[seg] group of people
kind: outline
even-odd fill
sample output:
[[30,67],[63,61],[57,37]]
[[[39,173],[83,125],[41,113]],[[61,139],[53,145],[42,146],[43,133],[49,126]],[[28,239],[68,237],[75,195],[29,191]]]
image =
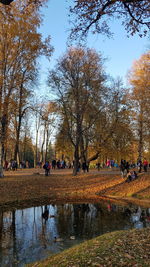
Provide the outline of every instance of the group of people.
[[13,160],[10,160],[8,163],[7,159],[4,164],[4,168],[6,171],[11,170],[15,171],[16,170],[18,169],[18,165],[17,161]]
[[19,167],[19,169],[29,168],[30,166],[29,162],[28,161],[24,162],[26,161],[22,161],[18,164],[19,163],[15,160],[11,159],[10,161],[5,160],[4,165],[4,170],[9,171],[11,170],[16,171],[17,171]]
[[139,173],[141,173],[143,167],[144,172],[147,172],[148,168],[149,165],[147,160],[145,158],[143,162],[140,160],[137,161],[137,164],[134,164],[130,165],[127,161],[122,159],[120,164],[120,168],[121,172],[123,178],[127,178],[126,181],[128,182],[132,181],[138,177],[138,176],[135,170],[132,170],[131,172],[130,168],[134,168],[137,167]]
[[121,159],[120,167],[122,178],[126,177],[127,173],[129,172],[129,168],[130,168],[129,162],[128,162],[125,160]]
[[142,166],[145,173],[146,171],[147,173],[148,167],[148,162],[145,158],[143,162],[143,164],[141,160],[138,160],[137,165],[138,167],[138,171],[141,172],[142,170]]
[[130,171],[127,173],[127,177],[126,182],[130,182],[136,179],[138,176],[136,172],[137,171]]
[[130,169],[130,165],[128,161],[127,163],[127,161],[122,159],[120,164],[120,168],[122,176],[122,178],[126,178],[126,182],[130,182],[136,179],[138,176],[135,170],[131,171]]
[[[64,161],[61,162],[60,160],[56,161],[57,160],[52,160],[51,164],[49,161],[46,161],[44,165],[43,164],[43,168],[45,171],[45,176],[48,176],[50,174],[50,170],[53,169],[65,169],[67,166],[68,168],[70,167],[66,165],[66,162]],[[81,168],[85,174],[86,170],[88,173],[89,169],[89,164],[86,162],[85,161],[81,164],[79,160],[78,167],[78,172],[80,172]],[[73,165],[74,167],[74,163],[73,161]]]
[[66,161],[65,160],[61,160],[61,162],[58,158],[57,162],[54,158],[52,161],[52,169],[57,169],[55,168],[60,169],[65,169],[66,167]]
[[[51,163],[51,168],[54,169],[65,169],[67,166],[69,168],[70,165],[69,164],[67,165],[65,160],[63,160],[57,159],[59,160],[53,159],[51,162],[52,163],[49,162],[50,165]],[[42,162],[38,162],[37,166],[41,168],[42,168]]]

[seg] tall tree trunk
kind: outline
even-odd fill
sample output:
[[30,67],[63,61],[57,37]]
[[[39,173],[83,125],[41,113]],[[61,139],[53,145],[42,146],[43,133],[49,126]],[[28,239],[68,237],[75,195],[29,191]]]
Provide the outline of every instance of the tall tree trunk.
[[41,160],[39,161],[44,162],[44,151],[45,137],[45,127],[44,129],[43,136],[43,140],[41,148]]
[[47,154],[48,154],[48,150],[49,138],[49,131],[47,127],[46,132],[46,143],[45,156],[45,161],[49,160],[48,159]]
[[33,166],[37,166],[38,161],[40,160],[38,157],[38,139],[39,135],[40,123],[40,116],[39,118],[38,113],[36,110],[36,137],[35,152],[35,165]]
[[84,143],[83,136],[82,134],[80,142],[80,152],[81,156],[80,154],[81,159],[81,163],[88,161],[87,160],[86,156]]
[[78,172],[79,166],[79,144],[77,143],[75,147],[74,156],[74,162],[73,171],[73,175],[76,176]]
[[[23,81],[20,86],[19,99],[19,107],[18,114],[19,120],[17,124],[17,117],[16,120],[16,138],[15,147],[14,156],[14,160],[16,160],[17,161],[19,157],[19,146],[20,134],[22,119],[23,115],[22,110],[22,104],[23,88]],[[19,165],[19,162],[18,163]]]
[[3,164],[2,149],[2,90],[0,90],[0,177],[1,179],[4,175],[3,174]]
[[138,159],[141,160],[142,160],[143,156],[143,121],[141,120],[139,124],[139,132],[138,130],[139,136],[138,151]]
[[24,142],[23,155],[23,159],[26,163],[26,147],[27,135],[25,130]]
[[38,131],[39,131],[37,128],[36,133],[36,139],[35,152],[35,163],[34,167],[38,166],[37,165],[38,159]]
[[1,118],[1,135],[0,140],[1,138],[0,143],[0,176],[1,178],[4,177],[3,170],[4,157],[5,151],[5,138],[6,134],[7,120],[7,114],[3,114]]
[[[21,122],[21,116],[19,119],[19,123],[17,128],[16,131],[16,140],[15,145],[14,156],[14,160],[16,160],[17,161],[19,157],[19,144],[20,136]],[[19,165],[19,162],[18,163]]]
[[138,120],[139,118],[138,125],[138,134],[139,138],[138,149],[138,160],[141,160],[142,162],[143,152],[143,129],[144,125],[143,118],[143,102],[140,106],[140,112],[139,116]]
[[0,140],[0,178],[3,178],[4,177],[3,170],[3,161],[2,150],[2,146],[1,137]]

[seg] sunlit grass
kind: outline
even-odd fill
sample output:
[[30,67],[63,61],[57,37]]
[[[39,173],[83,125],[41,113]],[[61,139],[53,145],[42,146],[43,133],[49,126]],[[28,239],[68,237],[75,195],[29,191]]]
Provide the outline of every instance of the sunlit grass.
[[141,230],[117,231],[116,232],[108,233],[93,239],[80,244],[62,252],[62,253],[52,256],[46,260],[41,262],[38,262],[29,266],[36,267],[71,267],[84,267],[88,266],[107,267],[116,267],[127,266],[131,267],[135,266],[142,267],[149,267],[149,258],[150,254],[149,250],[150,228]]

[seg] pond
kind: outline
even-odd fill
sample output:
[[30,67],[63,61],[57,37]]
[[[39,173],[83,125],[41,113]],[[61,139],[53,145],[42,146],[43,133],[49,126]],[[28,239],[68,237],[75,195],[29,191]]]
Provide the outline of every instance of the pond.
[[5,212],[0,211],[0,266],[4,267],[7,266],[25,266],[25,264],[37,261],[45,258],[84,241],[105,233],[117,230],[136,228],[141,228],[150,226],[150,208],[142,208],[134,206],[123,207],[111,204],[98,203],[100,204],[75,204],[49,205],[40,207],[36,207],[20,210]]

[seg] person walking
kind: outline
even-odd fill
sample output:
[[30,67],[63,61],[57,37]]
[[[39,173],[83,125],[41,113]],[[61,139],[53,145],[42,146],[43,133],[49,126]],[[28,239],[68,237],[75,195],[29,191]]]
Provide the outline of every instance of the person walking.
[[45,170],[45,176],[48,176],[50,173],[51,166],[49,162],[50,161],[46,161],[46,162],[43,167]]
[[125,168],[126,164],[126,161],[122,159],[121,158],[120,168],[121,174],[123,179],[125,177],[125,173],[126,167]]

